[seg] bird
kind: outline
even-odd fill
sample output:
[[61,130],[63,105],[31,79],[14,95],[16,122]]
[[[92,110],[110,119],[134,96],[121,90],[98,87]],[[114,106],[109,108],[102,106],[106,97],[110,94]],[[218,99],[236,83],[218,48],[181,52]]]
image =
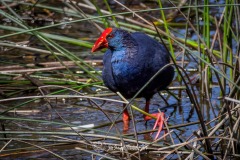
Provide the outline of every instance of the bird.
[[[105,86],[112,91],[121,93],[126,99],[130,99],[161,69],[168,64],[139,94],[136,98],[144,97],[146,101],[145,108],[145,112],[149,113],[150,101],[154,94],[162,90],[165,90],[167,87],[173,81],[174,75],[174,68],[170,65],[168,65],[170,62],[170,56],[168,51],[165,46],[157,41],[146,34],[141,32],[135,32],[131,33],[125,30],[118,28],[106,28],[99,37],[94,44],[90,52],[95,52],[107,48],[106,52],[103,56],[103,65],[102,78]],[[154,130],[159,125],[159,129],[156,135],[155,140],[161,131],[165,117],[163,112],[160,113],[152,113],[151,115],[157,119],[154,126]],[[123,119],[124,125],[127,125],[130,119],[130,116],[126,107],[124,108],[122,121]],[[144,115],[145,122],[153,118],[152,117]],[[124,129],[129,128],[125,126]]]

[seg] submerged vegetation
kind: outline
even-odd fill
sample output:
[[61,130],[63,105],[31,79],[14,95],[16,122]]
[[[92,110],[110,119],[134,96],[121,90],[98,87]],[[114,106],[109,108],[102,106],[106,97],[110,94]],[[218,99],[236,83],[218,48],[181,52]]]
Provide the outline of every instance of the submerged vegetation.
[[[230,0],[214,2],[206,0],[200,1],[195,0],[167,1],[127,1],[109,0],[99,1],[93,0],[71,1],[40,1],[28,0],[24,1],[2,0],[0,4],[0,22],[0,117],[1,121],[0,154],[1,159],[25,157],[26,158],[37,158],[52,157],[62,159],[80,158],[137,159],[161,158],[174,159],[238,159],[240,155],[240,130],[239,126],[240,98],[240,33],[240,13],[238,1]],[[172,64],[175,68],[176,74],[174,81],[167,90],[154,97],[156,105],[152,106],[155,110],[166,110],[168,118],[164,128],[166,134],[154,141],[151,134],[157,130],[151,130],[153,124],[149,122],[146,128],[140,127],[144,122],[141,114],[146,114],[142,109],[142,101],[138,99],[127,100],[119,94],[112,93],[103,84],[101,79],[102,57],[103,53],[90,54],[90,49],[101,31],[108,26],[121,28],[132,32],[139,31],[144,32],[164,43],[172,56]],[[128,108],[132,112],[131,128],[127,133],[123,132],[121,118],[122,104],[127,104]]]

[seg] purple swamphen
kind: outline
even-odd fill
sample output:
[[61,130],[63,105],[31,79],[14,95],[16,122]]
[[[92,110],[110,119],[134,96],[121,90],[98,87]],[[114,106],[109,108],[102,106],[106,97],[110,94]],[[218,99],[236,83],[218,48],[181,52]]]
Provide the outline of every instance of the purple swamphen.
[[[126,98],[132,98],[146,83],[156,72],[166,65],[170,63],[170,57],[168,52],[164,46],[157,41],[143,33],[140,32],[130,33],[124,30],[115,28],[107,28],[101,35],[92,48],[92,52],[100,50],[104,48],[108,48],[103,58],[103,71],[102,76],[104,83],[111,91],[115,92],[119,92]],[[145,111],[149,114],[149,106],[151,97],[157,92],[165,89],[172,82],[174,75],[174,68],[171,66],[169,66],[166,68],[156,76],[138,96],[139,97],[144,97],[146,100]],[[158,124],[159,130],[156,136],[157,137],[162,129],[164,117],[164,114],[160,115],[160,113],[154,113],[153,116],[157,118],[154,129]],[[128,129],[128,123],[130,118],[127,109],[124,109],[123,115],[124,129]],[[152,119],[152,118],[148,116],[144,116],[145,121]]]

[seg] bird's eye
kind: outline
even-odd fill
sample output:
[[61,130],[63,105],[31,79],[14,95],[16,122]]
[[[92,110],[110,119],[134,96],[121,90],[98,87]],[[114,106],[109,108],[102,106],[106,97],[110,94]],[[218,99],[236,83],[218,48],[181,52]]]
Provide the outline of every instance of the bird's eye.
[[115,36],[112,34],[110,34],[106,37],[109,38],[113,38]]

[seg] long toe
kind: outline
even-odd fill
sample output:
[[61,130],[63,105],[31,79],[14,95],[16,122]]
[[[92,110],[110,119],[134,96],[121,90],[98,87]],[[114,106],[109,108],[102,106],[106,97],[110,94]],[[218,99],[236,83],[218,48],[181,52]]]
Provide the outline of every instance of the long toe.
[[157,119],[153,128],[153,130],[156,129],[157,125],[159,127],[158,130],[158,131],[154,139],[155,141],[159,136],[160,132],[162,131],[163,125],[165,118],[165,116],[163,112],[159,113],[158,112]]
[[[158,127],[159,127],[158,130],[158,131],[154,139],[156,140],[159,136],[160,132],[162,131],[163,125],[165,119],[165,115],[162,111],[161,113],[156,113],[150,114],[155,117],[156,117],[156,121],[154,125],[153,130],[154,130]],[[147,121],[153,118],[150,118],[152,117],[147,116],[145,118],[146,122]]]
[[[164,112],[160,112],[162,113],[156,113],[150,114],[155,117],[156,117],[156,121],[154,125],[153,130],[154,130],[158,127],[159,127],[158,130],[158,131],[154,139],[156,140],[159,136],[161,131],[162,131],[163,125],[165,120],[165,116]],[[154,119],[153,118],[149,116],[145,116],[144,119],[147,123],[148,120]]]

